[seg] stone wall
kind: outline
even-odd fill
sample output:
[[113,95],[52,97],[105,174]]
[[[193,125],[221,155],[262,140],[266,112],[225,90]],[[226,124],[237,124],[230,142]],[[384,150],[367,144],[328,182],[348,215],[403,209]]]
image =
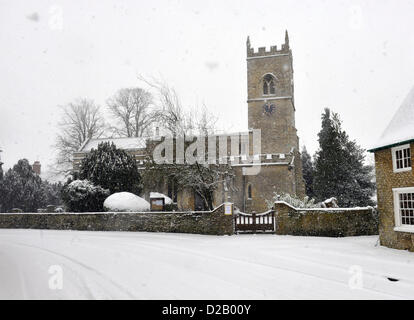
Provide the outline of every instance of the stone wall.
[[276,234],[285,235],[314,236],[339,237],[348,236],[371,235],[378,234],[378,219],[375,211],[372,207],[362,208],[336,208],[324,209],[320,208],[310,209],[299,209],[291,206],[284,202],[276,202],[274,208],[276,212]]
[[190,233],[216,235],[230,235],[234,233],[233,219],[233,215],[224,215],[224,204],[212,211],[202,212],[149,212],[127,213],[53,213],[49,214],[45,213],[14,213],[0,214],[0,228],[28,229],[80,230],[99,231],[136,231]]
[[[377,191],[378,207],[380,222],[379,226],[380,244],[392,248],[414,251],[414,234],[412,233],[398,231],[394,231],[395,224],[394,205],[393,193],[392,188],[410,187],[414,187],[414,174],[413,170],[402,172],[394,173],[393,170],[392,156],[391,149],[387,148],[375,152],[375,161],[376,173]],[[414,163],[414,143],[411,143],[411,163]]]

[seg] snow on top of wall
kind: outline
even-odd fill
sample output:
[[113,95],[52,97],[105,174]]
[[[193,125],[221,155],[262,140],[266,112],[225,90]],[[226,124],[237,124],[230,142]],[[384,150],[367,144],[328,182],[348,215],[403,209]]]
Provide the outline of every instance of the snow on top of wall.
[[414,139],[414,86],[406,97],[402,104],[395,114],[390,122],[382,134],[379,139],[371,149],[375,149],[391,145],[409,140]]
[[94,139],[90,139],[81,147],[79,151],[89,152],[93,149],[97,149],[98,145],[103,142],[113,142],[116,146],[118,148],[126,150],[137,149],[142,149],[146,148],[146,139],[148,138],[142,137],[127,137],[125,138],[106,138]]
[[288,203],[284,201],[275,201],[275,204],[283,204],[295,210],[300,211],[326,211],[324,212],[337,211],[339,212],[344,211],[351,211],[362,210],[366,210],[368,209],[373,210],[374,208],[370,206],[364,207],[360,207],[342,208],[338,207],[330,208],[316,208],[318,207],[312,208],[296,208]]

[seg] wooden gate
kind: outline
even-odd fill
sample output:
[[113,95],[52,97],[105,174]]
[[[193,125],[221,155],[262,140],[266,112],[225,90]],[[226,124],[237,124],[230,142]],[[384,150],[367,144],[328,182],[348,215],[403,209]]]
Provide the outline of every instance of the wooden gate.
[[235,222],[235,232],[238,233],[242,232],[243,233],[256,233],[257,231],[265,233],[275,233],[275,211],[270,210],[263,213],[257,214],[253,212],[251,214],[239,212],[235,214],[234,218]]

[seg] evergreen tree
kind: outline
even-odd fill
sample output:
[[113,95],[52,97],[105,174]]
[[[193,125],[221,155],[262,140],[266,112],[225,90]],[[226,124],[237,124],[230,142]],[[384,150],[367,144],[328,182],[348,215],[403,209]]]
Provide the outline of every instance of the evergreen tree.
[[1,183],[0,202],[3,212],[7,212],[14,208],[19,208],[26,212],[36,212],[38,208],[40,208],[45,205],[46,200],[41,179],[37,174],[33,172],[32,168],[27,159],[22,159],[11,169],[6,172]]
[[305,183],[306,195],[311,198],[315,197],[314,196],[313,188],[314,172],[313,164],[312,159],[310,155],[307,151],[305,146],[304,146],[301,153],[302,169],[303,176]]
[[63,186],[61,182],[55,183],[51,183],[47,181],[43,181],[43,186],[42,184],[44,195],[46,200],[46,204],[49,205],[59,205],[62,203],[61,194],[62,188]]
[[338,201],[339,206],[346,207],[372,205],[371,197],[375,188],[372,177],[372,167],[364,165],[364,150],[359,147],[355,141],[350,141],[348,135],[341,129],[341,122],[337,113],[331,113],[330,109],[326,109],[322,115],[322,128],[318,135],[319,147],[315,157],[314,179],[313,187],[315,196],[319,202],[331,197],[336,197]]
[[79,174],[79,179],[83,180],[85,179],[90,181],[96,186],[100,186],[105,189],[109,189],[111,194],[117,192],[125,191],[134,193],[139,195],[142,189],[141,177],[136,164],[135,158],[126,153],[124,150],[118,149],[116,147],[113,143],[103,142],[99,144],[97,149],[93,149],[82,162]]

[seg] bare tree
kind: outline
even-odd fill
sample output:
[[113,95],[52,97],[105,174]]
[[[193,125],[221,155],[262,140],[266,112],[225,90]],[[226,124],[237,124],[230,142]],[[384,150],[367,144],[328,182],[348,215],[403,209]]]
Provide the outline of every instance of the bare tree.
[[213,114],[209,113],[205,105],[200,108],[199,107],[189,108],[184,108],[178,95],[175,89],[171,87],[166,83],[156,79],[148,80],[142,76],[138,76],[139,80],[144,82],[156,91],[157,100],[156,103],[158,108],[156,114],[157,122],[159,126],[174,136],[187,135],[195,135],[200,134],[205,135],[214,134],[217,118]]
[[197,131],[197,133],[201,135],[208,136],[214,134],[216,131],[216,124],[218,119],[216,116],[209,112],[205,105],[204,105],[200,108],[196,108],[191,111],[196,113],[196,117],[194,117],[196,120],[195,124]]
[[156,118],[157,114],[151,108],[152,97],[150,93],[140,88],[124,88],[119,90],[116,94],[107,101],[108,108],[117,122],[112,128],[116,135],[130,137],[140,137],[146,134]]
[[53,170],[57,174],[66,174],[72,170],[73,153],[79,150],[79,149],[86,140],[90,138],[98,138],[102,136],[105,131],[105,123],[100,111],[100,107],[95,104],[93,100],[85,99],[77,99],[77,100],[62,107],[62,117],[58,124],[61,131],[57,135],[54,147],[57,152],[57,155]]

